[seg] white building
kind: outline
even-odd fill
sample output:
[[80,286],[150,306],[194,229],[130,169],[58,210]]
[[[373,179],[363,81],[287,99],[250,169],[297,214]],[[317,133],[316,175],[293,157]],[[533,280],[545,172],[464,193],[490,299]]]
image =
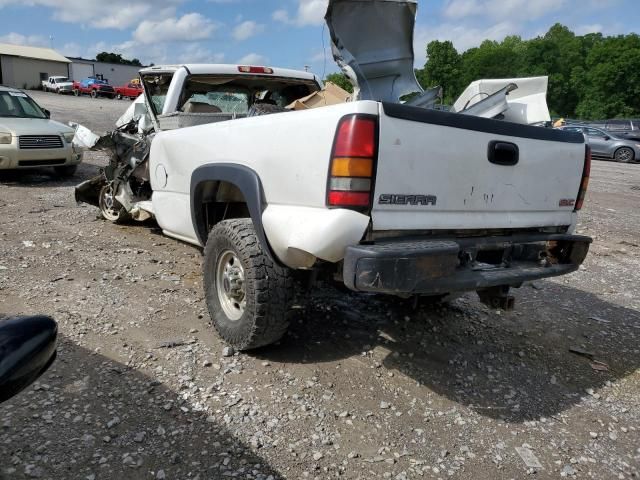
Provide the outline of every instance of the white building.
[[0,44],[0,84],[13,87],[27,89],[40,88],[41,82],[51,76],[69,76],[69,67],[71,61],[53,50],[46,48],[5,44]]
[[108,81],[112,85],[117,86],[129,83],[133,78],[137,78],[139,70],[144,67],[99,62],[80,58],[68,57],[71,61],[70,71],[69,75],[71,79],[79,81],[85,78],[96,76]]

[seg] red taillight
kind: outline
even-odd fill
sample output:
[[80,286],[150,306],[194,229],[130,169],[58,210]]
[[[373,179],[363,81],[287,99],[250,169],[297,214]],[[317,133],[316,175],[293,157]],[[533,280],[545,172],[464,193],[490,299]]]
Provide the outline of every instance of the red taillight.
[[590,179],[591,161],[591,148],[587,144],[586,149],[584,167],[582,176],[581,183],[575,207],[575,211],[581,210],[583,206]]
[[376,117],[368,115],[361,115],[355,114],[344,117],[339,123],[336,134],[329,173],[327,204],[332,207],[353,208],[360,210],[365,210],[370,207],[373,188],[372,182],[374,173],[377,153],[377,134],[378,126]]
[[242,73],[268,74],[272,74],[274,73],[273,69],[268,67],[250,66],[238,66],[238,71]]
[[370,158],[374,156],[375,150],[375,140],[376,120],[368,118],[362,118],[355,115],[343,119],[338,129],[335,146],[334,157],[361,157]]
[[336,206],[349,206],[368,207],[370,203],[370,192],[359,192],[339,191],[331,190],[328,195],[329,205]]

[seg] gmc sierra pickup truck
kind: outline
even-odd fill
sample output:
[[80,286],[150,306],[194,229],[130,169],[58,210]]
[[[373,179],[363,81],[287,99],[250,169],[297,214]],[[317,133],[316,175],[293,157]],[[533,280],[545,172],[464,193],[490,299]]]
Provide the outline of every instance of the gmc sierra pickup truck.
[[[474,82],[453,113],[430,108],[439,90],[423,92],[413,74],[412,36],[416,2],[331,0],[327,13],[335,58],[356,86],[355,102],[292,112],[285,106],[322,88],[318,79],[311,73],[265,67],[234,65],[186,65],[145,68],[140,74],[145,93],[119,122],[117,131],[99,141],[98,147],[112,147],[113,159],[101,176],[77,186],[75,199],[99,206],[104,217],[114,222],[154,218],[166,235],[204,248],[204,290],[213,324],[225,342],[243,351],[276,342],[286,331],[294,274],[316,272],[343,283],[351,290],[409,297],[440,296],[473,290],[492,307],[510,308],[513,302],[508,290],[528,281],[575,272],[586,257],[592,239],[574,234],[578,212],[582,208],[589,178],[590,156],[583,135],[530,125],[550,116],[540,86],[546,87],[546,79]],[[366,28],[353,30],[354,21]]]

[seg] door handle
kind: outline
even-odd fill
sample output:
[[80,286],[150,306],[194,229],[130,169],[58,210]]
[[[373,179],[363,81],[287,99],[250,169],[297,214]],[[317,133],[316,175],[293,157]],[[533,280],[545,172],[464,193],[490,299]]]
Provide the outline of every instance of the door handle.
[[519,148],[515,143],[500,141],[491,141],[488,146],[488,161],[494,164],[505,166],[515,166],[519,161]]

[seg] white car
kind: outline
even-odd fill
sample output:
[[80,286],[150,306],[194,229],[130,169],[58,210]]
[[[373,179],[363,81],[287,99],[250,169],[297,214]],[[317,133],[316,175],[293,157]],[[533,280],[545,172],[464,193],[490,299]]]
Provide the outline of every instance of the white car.
[[74,148],[73,141],[75,130],[61,123],[51,120],[49,112],[38,105],[34,100],[21,90],[0,86],[0,170],[32,168],[53,166],[56,173],[61,176],[72,176],[81,162],[83,154]]

